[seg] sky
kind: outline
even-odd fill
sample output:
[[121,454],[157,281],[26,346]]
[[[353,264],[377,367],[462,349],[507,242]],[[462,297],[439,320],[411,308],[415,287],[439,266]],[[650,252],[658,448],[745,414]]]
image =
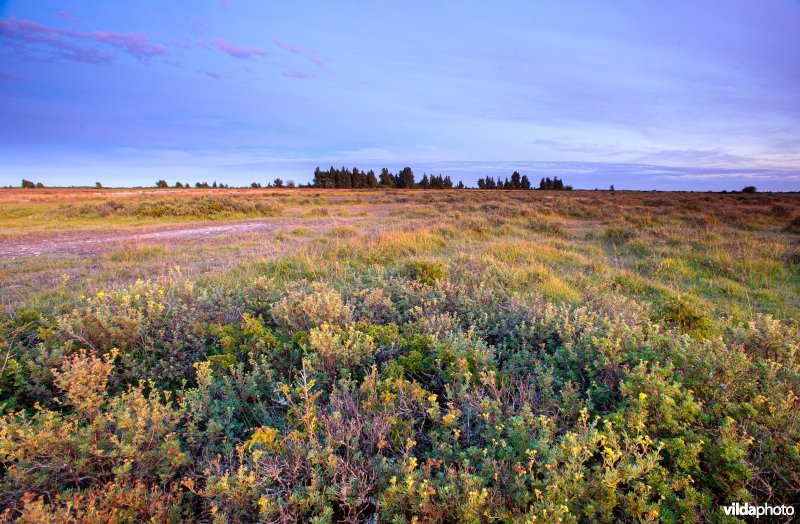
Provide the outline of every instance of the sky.
[[207,0],[180,1],[0,0],[0,185],[18,185],[23,177],[50,185],[150,186],[159,179],[175,182],[216,181],[238,186],[281,179],[308,183],[316,166],[355,166],[365,169],[412,167],[416,175],[441,173],[472,186],[480,176],[506,177],[515,169],[536,181],[543,176],[559,176],[577,188],[730,190],[753,184],[761,190],[800,190],[800,0],[674,0],[666,3],[634,0],[507,1],[503,2],[439,1],[435,2]]

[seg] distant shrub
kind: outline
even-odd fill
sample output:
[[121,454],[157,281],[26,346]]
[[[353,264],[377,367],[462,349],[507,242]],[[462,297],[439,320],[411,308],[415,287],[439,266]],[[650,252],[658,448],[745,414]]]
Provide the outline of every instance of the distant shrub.
[[800,234],[800,216],[796,216],[792,221],[790,221],[786,228],[786,230],[793,233]]
[[252,202],[245,199],[220,196],[211,196],[192,199],[166,199],[151,201],[146,201],[139,204],[133,212],[134,215],[149,217],[162,217],[173,216],[177,217],[188,216],[213,216],[228,213],[256,214],[264,216],[273,216],[279,213],[280,208],[273,204],[261,202]]
[[635,232],[627,228],[616,227],[612,226],[607,226],[604,231],[604,236],[608,241],[617,246],[624,244],[635,236]]
[[677,327],[683,331],[689,333],[702,336],[708,334],[711,326],[711,320],[696,299],[691,298],[685,295],[675,295],[667,298],[662,307],[662,318],[669,324]]
[[755,186],[746,186],[740,191],[743,193],[748,194],[752,194],[756,193],[757,190]]
[[528,228],[534,232],[543,234],[549,236],[563,237],[566,236],[566,231],[562,225],[554,220],[541,217],[534,217],[528,223]]
[[358,232],[356,228],[352,226],[335,226],[330,231],[330,235],[337,238],[351,238],[358,235]]
[[420,260],[417,260],[406,263],[406,269],[407,273],[411,279],[415,280],[424,284],[431,286],[445,278],[445,272],[444,263]]
[[788,252],[784,257],[786,264],[795,269],[800,269],[800,248],[797,248]]
[[99,203],[90,203],[77,206],[70,204],[62,206],[58,212],[66,216],[96,216],[100,217],[117,216],[135,216],[153,218],[176,217],[212,217],[229,214],[245,214],[263,216],[275,216],[281,214],[281,206],[268,202],[254,202],[244,198],[224,196],[206,196],[197,198],[169,198],[139,201],[138,203],[128,203],[118,200],[109,200]]
[[778,204],[773,204],[770,209],[770,214],[774,216],[782,218],[786,218],[792,216],[792,208],[784,205]]

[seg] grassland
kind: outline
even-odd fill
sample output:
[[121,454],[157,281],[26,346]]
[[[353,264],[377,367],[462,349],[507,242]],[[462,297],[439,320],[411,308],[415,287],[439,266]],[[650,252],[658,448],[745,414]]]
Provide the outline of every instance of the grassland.
[[[361,190],[53,190],[0,190],[0,286],[3,290],[0,450],[0,500],[10,518],[97,521],[133,519],[217,521],[503,521],[728,521],[720,506],[734,502],[792,503],[800,499],[800,368],[798,361],[800,298],[800,195],[600,192]],[[159,239],[159,231],[185,232]]]

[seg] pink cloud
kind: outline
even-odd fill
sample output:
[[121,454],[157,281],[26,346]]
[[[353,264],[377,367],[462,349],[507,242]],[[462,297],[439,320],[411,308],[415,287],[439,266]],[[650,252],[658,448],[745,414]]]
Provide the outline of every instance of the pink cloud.
[[53,28],[34,22],[12,17],[8,19],[0,19],[0,37],[15,43],[24,50],[25,47],[34,47],[49,54],[53,58],[59,58],[93,64],[110,61],[112,55],[100,49],[85,47],[76,44],[74,40],[79,40],[86,35],[78,31]]
[[286,42],[273,36],[271,39],[277,46],[294,54],[300,54],[307,57],[311,61],[320,67],[324,67],[323,62],[316,48],[310,48],[304,52],[298,45]]
[[249,48],[241,47],[231,44],[220,38],[212,43],[213,46],[232,57],[240,59],[253,59],[253,58],[269,56],[270,52],[256,48]]
[[275,37],[272,37],[272,41],[279,47],[293,53],[299,54],[301,51],[298,46],[294,44],[290,44],[279,39]]
[[77,23],[81,23],[81,20],[75,17],[68,12],[64,10],[61,10],[56,14],[60,17],[67,20]]
[[105,31],[94,31],[89,36],[91,40],[105,44],[124,51],[140,59],[145,59],[157,55],[166,55],[167,51],[166,47],[160,44],[151,44],[145,32],[123,34]]
[[314,48],[310,48],[306,56],[314,63],[319,66],[322,67],[324,66],[323,62],[318,53],[318,50]]
[[223,8],[227,9],[228,8],[230,4],[230,0],[221,0],[221,4]]
[[[74,29],[62,29],[43,25],[32,21],[12,17],[7,19],[0,19],[0,37],[9,40],[24,49],[28,47],[48,54],[52,57],[88,63],[98,63],[110,61],[113,57],[108,48],[119,50],[144,61],[153,56],[168,54],[164,45],[150,43],[145,32],[125,34],[107,31],[96,31],[88,33]],[[105,47],[96,47],[92,44],[100,44]]]

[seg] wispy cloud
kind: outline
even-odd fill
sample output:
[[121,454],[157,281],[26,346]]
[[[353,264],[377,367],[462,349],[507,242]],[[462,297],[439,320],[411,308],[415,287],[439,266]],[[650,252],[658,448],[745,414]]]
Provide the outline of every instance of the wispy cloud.
[[725,165],[746,165],[754,163],[755,159],[733,154],[728,151],[720,149],[701,150],[691,149],[686,149],[682,150],[666,150],[654,152],[633,160],[637,163],[665,163],[689,165],[712,165],[716,166]]
[[211,78],[216,80],[220,80],[221,78],[222,77],[218,74],[210,71],[206,71],[197,69],[194,71],[202,75],[207,76]]
[[109,31],[100,31],[86,32],[73,29],[63,29],[44,25],[28,20],[12,17],[0,20],[0,38],[10,41],[26,51],[40,51],[50,58],[63,59],[95,64],[110,61],[114,56],[111,50],[118,50],[143,61],[155,56],[167,55],[167,50],[164,45],[151,43],[144,31],[126,34]]
[[304,50],[296,44],[287,42],[274,36],[273,35],[272,40],[275,45],[291,53],[304,56],[314,63],[321,67],[324,65],[317,49],[315,48],[311,48]]
[[273,36],[272,41],[279,47],[286,50],[297,54],[301,53],[301,49],[297,45],[288,43],[284,41]]
[[163,55],[167,54],[166,46],[159,44],[151,44],[145,32],[123,34],[107,31],[95,31],[90,34],[90,39],[124,51],[133,56],[140,59],[145,59],[157,55]]
[[66,20],[76,23],[82,23],[82,21],[74,16],[68,12],[64,10],[60,10],[57,14],[58,14],[58,16]]
[[289,78],[303,79],[307,79],[314,78],[313,74],[300,71],[282,71],[282,76]]
[[221,4],[223,8],[227,9],[228,8],[230,4],[230,0],[221,0]]
[[19,80],[21,79],[17,76],[7,72],[1,71],[0,72],[0,82],[15,82]]
[[257,48],[253,48],[241,47],[227,42],[221,38],[213,42],[212,45],[216,48],[232,57],[240,59],[252,59],[260,57],[265,57],[270,55],[270,52]]
[[321,67],[324,65],[322,60],[319,55],[318,50],[314,48],[310,48],[312,49],[309,49],[306,56],[314,63]]

